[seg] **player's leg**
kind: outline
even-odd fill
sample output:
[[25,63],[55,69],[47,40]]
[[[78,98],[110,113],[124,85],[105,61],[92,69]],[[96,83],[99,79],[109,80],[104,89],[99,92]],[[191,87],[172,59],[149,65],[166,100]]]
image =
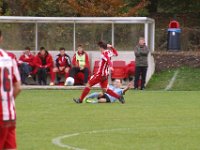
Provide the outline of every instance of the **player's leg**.
[[38,75],[38,81],[39,85],[42,85],[42,68],[38,68],[38,73],[37,71]]
[[137,66],[136,68],[135,75],[134,85],[134,89],[138,89],[138,86],[140,75],[141,70],[140,67]]
[[108,103],[106,99],[107,98],[100,98],[99,100],[98,98],[98,103]]
[[50,85],[54,85],[55,80],[56,76],[56,73],[60,70],[56,67],[55,66],[50,74],[51,78],[51,80]]
[[108,78],[104,79],[100,82],[100,83],[103,93],[106,93],[113,97],[117,98],[121,103],[125,103],[125,101],[123,97],[123,95],[119,95],[112,90],[108,88]]
[[107,94],[105,92],[104,95],[103,93],[101,97],[99,97],[98,102],[99,103],[111,103],[111,101]]
[[147,71],[147,67],[142,67],[141,75],[142,77],[141,86],[141,90],[143,90],[145,88],[146,78]]
[[66,80],[69,76],[69,72],[70,68],[68,67],[67,66],[64,70],[65,74],[65,78]]
[[3,150],[16,150],[16,146],[17,148],[16,143],[16,127],[14,126],[10,126],[12,127],[8,127],[8,132],[7,136]]
[[70,77],[74,78],[76,74],[80,71],[80,68],[78,67],[72,67],[69,73],[69,77]]
[[0,124],[0,150],[2,150],[4,147],[6,139],[8,132],[8,128],[7,128],[2,125],[2,127]]
[[89,70],[87,67],[82,70],[82,71],[84,74],[84,84],[86,84],[88,82]]
[[82,103],[83,99],[87,96],[90,91],[91,87],[100,82],[100,77],[98,76],[94,76],[96,75],[92,76],[86,85],[86,86],[83,91],[79,99],[72,99],[77,103]]

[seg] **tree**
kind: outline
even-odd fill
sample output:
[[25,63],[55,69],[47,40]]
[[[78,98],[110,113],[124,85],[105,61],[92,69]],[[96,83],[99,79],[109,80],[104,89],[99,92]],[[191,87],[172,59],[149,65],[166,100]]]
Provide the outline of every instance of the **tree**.
[[130,7],[128,6],[132,3],[131,2],[130,0],[126,2],[122,0],[82,0],[69,0],[68,2],[71,7],[75,10],[78,16],[108,16],[131,16],[136,15],[139,10],[145,8],[145,7],[148,3],[148,0],[142,0],[136,4],[132,7]]

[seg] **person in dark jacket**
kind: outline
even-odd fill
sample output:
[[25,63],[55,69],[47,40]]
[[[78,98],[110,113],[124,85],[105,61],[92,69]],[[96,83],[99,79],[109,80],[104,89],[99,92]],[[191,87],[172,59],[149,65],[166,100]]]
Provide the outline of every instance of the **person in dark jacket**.
[[36,56],[34,60],[34,63],[36,67],[36,73],[37,71],[39,85],[42,85],[43,82],[43,85],[47,85],[47,74],[49,71],[52,79],[53,60],[52,57],[44,47],[42,47],[41,46],[40,51]]
[[135,75],[134,88],[137,89],[138,89],[139,85],[139,80],[141,75],[141,85],[140,89],[143,90],[145,88],[146,78],[147,71],[148,65],[148,58],[149,50],[145,43],[145,40],[142,36],[139,40],[139,42],[137,46],[136,46],[134,50],[136,59],[136,66]]
[[26,47],[24,52],[23,53],[20,57],[18,62],[20,71],[21,78],[22,84],[26,84],[25,85],[27,84],[26,79],[29,75],[31,78],[31,72],[33,71],[34,65],[34,55],[30,52],[30,48],[28,47]]
[[[56,62],[55,66],[56,65],[53,69],[52,80],[50,84],[51,86],[54,85],[55,77],[56,77],[56,73],[65,74],[65,78],[66,80],[68,76],[69,78],[69,71],[71,67],[71,60],[69,56],[69,54],[68,56],[65,52],[65,48],[63,47],[62,46],[59,50],[60,52],[57,56],[55,62]],[[59,80],[58,78],[57,80]]]

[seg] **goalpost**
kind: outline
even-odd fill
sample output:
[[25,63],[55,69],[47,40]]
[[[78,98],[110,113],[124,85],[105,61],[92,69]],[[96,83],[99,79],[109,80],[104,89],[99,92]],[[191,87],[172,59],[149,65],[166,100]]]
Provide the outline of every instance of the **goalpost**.
[[[154,51],[155,45],[155,23],[154,19],[146,17],[27,17],[19,16],[21,17],[15,16],[0,16],[0,29],[3,24],[18,24],[22,25],[25,24],[25,25],[29,24],[33,25],[34,29],[31,31],[35,33],[34,34],[33,38],[35,51],[39,50],[39,43],[40,39],[39,30],[41,25],[45,24],[56,24],[54,25],[60,24],[69,25],[70,23],[72,30],[72,35],[69,36],[72,38],[71,45],[73,47],[69,48],[74,50],[71,53],[76,50],[77,43],[78,25],[80,29],[80,27],[85,25],[109,25],[108,29],[104,33],[109,32],[108,37],[110,41],[113,46],[117,45],[116,39],[117,41],[116,33],[118,30],[116,29],[118,25],[141,25],[143,29],[142,34],[138,35],[136,31],[133,31],[136,33],[126,33],[129,34],[137,34],[133,36],[144,36],[146,43],[152,52]],[[120,59],[123,59],[127,61],[135,59],[132,55],[133,51],[130,49],[133,49],[135,43],[130,43],[130,39],[126,39],[129,40],[129,45],[133,45],[133,47],[128,50],[122,51],[119,53],[124,55],[120,56],[119,55]],[[148,82],[154,72],[155,68],[154,60],[152,56],[153,55],[149,55],[148,60],[149,68],[148,66],[147,78],[147,82]],[[92,54],[92,58],[94,58],[98,57],[98,54],[94,51],[89,52]],[[20,47],[19,49],[12,48],[14,53],[18,51],[24,49]],[[116,49],[123,50],[125,50],[124,49],[116,47],[118,48]],[[94,61],[95,60],[92,60],[92,65]],[[98,30],[98,26],[96,27]],[[131,29],[130,31],[127,32],[131,32]],[[4,46],[7,47],[8,45]]]

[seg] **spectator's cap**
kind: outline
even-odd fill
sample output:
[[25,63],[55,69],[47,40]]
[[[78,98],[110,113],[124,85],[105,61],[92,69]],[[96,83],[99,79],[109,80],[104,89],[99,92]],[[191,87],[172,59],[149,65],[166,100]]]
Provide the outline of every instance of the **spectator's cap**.
[[97,43],[99,44],[98,45],[100,48],[107,49],[107,44],[105,42],[101,41]]
[[65,52],[65,48],[64,47],[60,47],[59,50],[59,51],[64,50]]
[[30,47],[25,47],[25,50],[29,50],[30,51],[31,50]]

